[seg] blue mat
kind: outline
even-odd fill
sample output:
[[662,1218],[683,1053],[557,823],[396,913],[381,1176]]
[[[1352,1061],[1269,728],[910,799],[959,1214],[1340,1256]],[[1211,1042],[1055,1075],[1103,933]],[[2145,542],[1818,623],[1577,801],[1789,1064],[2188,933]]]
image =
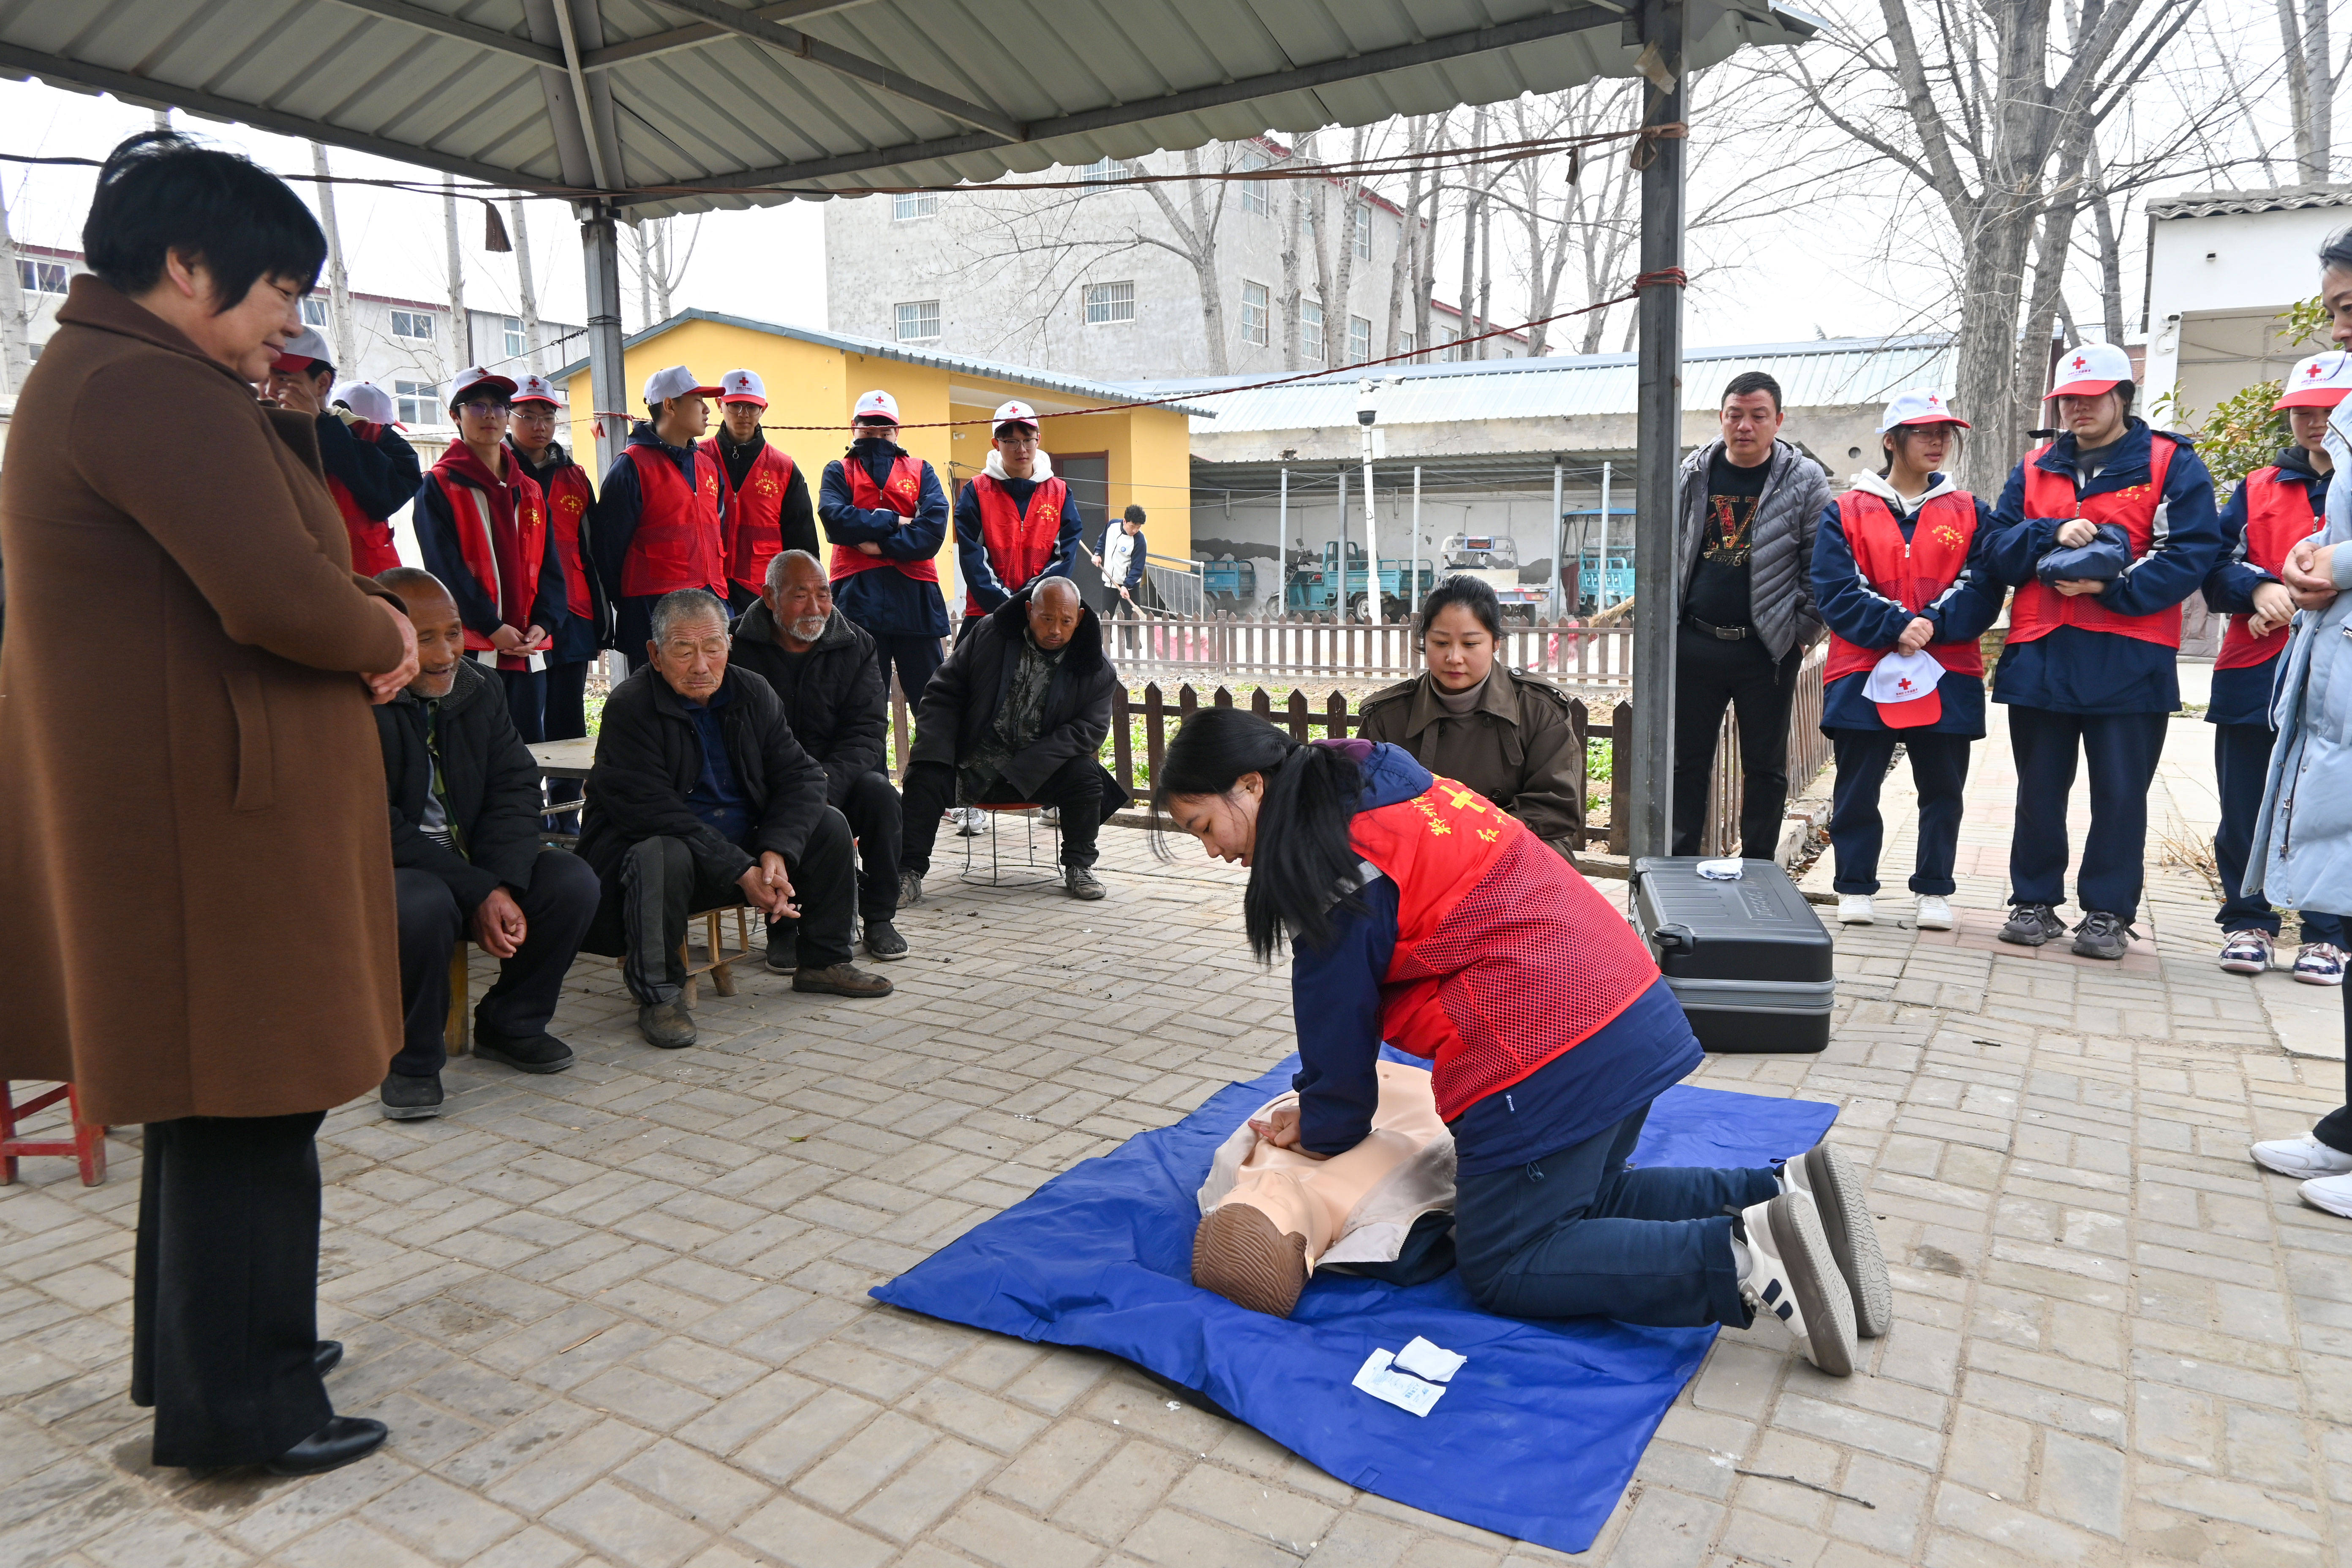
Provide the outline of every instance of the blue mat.
[[[1326,1272],[1312,1280],[1288,1321],[1250,1311],[1190,1284],[1190,1245],[1200,1216],[1194,1196],[1216,1148],[1245,1114],[1288,1088],[1296,1057],[1255,1081],[1228,1086],[1181,1123],[1135,1137],[1108,1155],[1085,1162],[871,1294],[887,1304],[1032,1341],[1094,1348],[1123,1358],[1206,1398],[1348,1484],[1442,1516],[1570,1552],[1587,1550],[1631,1477],[1653,1432],[1712,1342],[1715,1328],[1654,1329],[1594,1319],[1539,1323],[1496,1317],[1475,1308],[1455,1273],[1412,1289]],[[1634,1163],[1752,1167],[1811,1147],[1837,1115],[1830,1104],[1675,1086],[1654,1101]],[[1350,1381],[1374,1347],[1398,1350],[1417,1334],[1469,1358],[1431,1415],[1420,1418],[1352,1388]]]

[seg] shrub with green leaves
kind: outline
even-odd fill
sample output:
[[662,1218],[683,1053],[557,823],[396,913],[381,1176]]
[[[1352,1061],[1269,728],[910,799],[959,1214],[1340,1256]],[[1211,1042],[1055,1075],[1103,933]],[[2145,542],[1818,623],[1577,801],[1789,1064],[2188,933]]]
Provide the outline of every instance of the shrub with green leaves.
[[[2284,387],[2282,379],[2256,383],[2223,400],[2200,421],[2195,410],[2174,405],[2169,395],[2151,405],[2147,416],[2154,425],[2181,428],[2190,435],[2215,484],[2217,498],[2225,500],[2247,474],[2272,462],[2289,440],[2284,416],[2272,410]],[[2324,342],[2328,315],[2317,296],[2289,307],[2273,319],[2281,325],[2284,341],[2294,349]]]

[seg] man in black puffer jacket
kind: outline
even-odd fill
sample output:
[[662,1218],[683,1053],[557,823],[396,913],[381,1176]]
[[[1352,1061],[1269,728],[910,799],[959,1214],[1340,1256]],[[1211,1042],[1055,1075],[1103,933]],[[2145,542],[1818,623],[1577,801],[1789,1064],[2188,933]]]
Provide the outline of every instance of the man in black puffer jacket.
[[1007,600],[959,643],[923,691],[906,780],[900,903],[918,904],[942,812],[955,800],[976,805],[1030,802],[1058,808],[1064,886],[1071,897],[1091,900],[1104,897],[1104,887],[1093,875],[1099,822],[1129,798],[1097,757],[1109,726],[1118,676],[1103,651],[1100,623],[1066,576],[1044,577]]
[[[908,947],[895,929],[901,834],[901,803],[887,772],[887,682],[874,637],[835,610],[824,567],[808,552],[787,549],[770,559],[761,596],[733,625],[730,660],[738,668],[761,676],[777,693],[794,736],[825,770],[827,803],[844,815],[857,843],[860,864],[858,903],[866,952],[878,961],[906,958]],[[781,922],[771,929],[770,969],[789,972],[796,932]]]
[[603,710],[579,849],[604,884],[604,900],[584,946],[623,958],[624,981],[639,1004],[639,1030],[657,1047],[692,1046],[697,1030],[683,1000],[684,968],[679,952],[692,911],[748,902],[772,921],[800,917],[794,990],[859,997],[888,994],[892,984],[850,964],[855,871],[850,830],[842,814],[826,804],[824,771],[795,740],[776,694],[761,677],[730,668],[726,606],[706,589],[685,589],[663,596],[650,607],[646,664],[612,691]]
[[540,774],[512,721],[502,688],[463,655],[463,621],[448,590],[426,571],[404,567],[382,573],[378,580],[401,597],[417,636],[420,674],[400,696],[373,710],[384,760],[398,908],[404,1040],[380,1092],[385,1116],[405,1120],[438,1114],[452,952],[466,935],[501,960],[500,977],[475,1008],[476,1054],[528,1072],[551,1073],[571,1067],[574,1053],[547,1030],[562,982],[597,904],[598,889],[591,868],[572,854],[540,846]]

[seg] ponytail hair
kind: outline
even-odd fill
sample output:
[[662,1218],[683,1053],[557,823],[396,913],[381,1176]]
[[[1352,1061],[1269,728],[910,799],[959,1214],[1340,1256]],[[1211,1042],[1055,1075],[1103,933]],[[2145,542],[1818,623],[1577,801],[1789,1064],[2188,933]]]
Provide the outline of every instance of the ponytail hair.
[[1182,724],[1163,755],[1154,779],[1153,809],[1162,816],[1173,796],[1227,795],[1244,773],[1257,773],[1264,780],[1244,905],[1245,927],[1253,952],[1261,963],[1270,963],[1286,933],[1292,943],[1320,946],[1331,940],[1334,910],[1364,907],[1352,884],[1360,859],[1349,844],[1349,826],[1362,790],[1361,770],[1352,757],[1335,746],[1304,744],[1266,721],[1235,707],[1201,709]]

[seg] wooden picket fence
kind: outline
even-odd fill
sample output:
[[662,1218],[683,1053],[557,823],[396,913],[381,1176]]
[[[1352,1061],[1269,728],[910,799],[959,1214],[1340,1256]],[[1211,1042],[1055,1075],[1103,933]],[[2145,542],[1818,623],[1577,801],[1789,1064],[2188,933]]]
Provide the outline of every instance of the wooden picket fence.
[[[1313,617],[1259,619],[1223,614],[1192,616],[1155,615],[1110,618],[1104,625],[1107,650],[1129,679],[1164,679],[1202,674],[1305,679],[1402,679],[1418,674],[1423,667],[1415,631],[1406,624],[1380,626]],[[1497,651],[1498,661],[1578,688],[1630,685],[1633,633],[1624,626],[1595,627],[1567,620],[1524,625],[1507,620]]]

